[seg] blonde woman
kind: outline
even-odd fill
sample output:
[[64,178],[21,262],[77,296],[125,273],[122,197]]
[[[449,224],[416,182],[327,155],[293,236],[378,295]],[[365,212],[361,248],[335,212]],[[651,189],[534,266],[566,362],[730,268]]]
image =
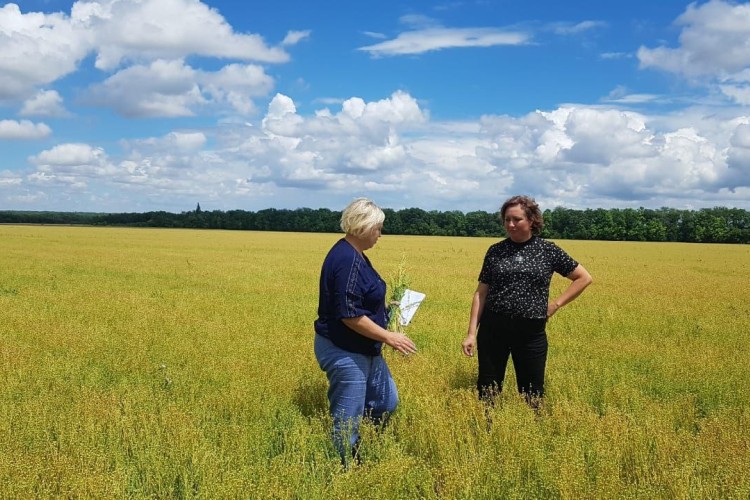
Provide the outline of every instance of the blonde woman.
[[348,464],[359,438],[359,423],[366,416],[379,425],[395,410],[398,403],[397,389],[381,352],[384,343],[405,354],[416,352],[415,344],[404,334],[387,331],[386,285],[364,252],[376,244],[381,235],[385,215],[379,207],[366,198],[357,198],[342,212],[341,227],[345,234],[331,249],[324,260],[320,276],[318,318],[314,323],[315,333],[314,351],[320,368],[325,372],[329,382],[328,396],[330,413],[333,418],[333,440],[344,465]]

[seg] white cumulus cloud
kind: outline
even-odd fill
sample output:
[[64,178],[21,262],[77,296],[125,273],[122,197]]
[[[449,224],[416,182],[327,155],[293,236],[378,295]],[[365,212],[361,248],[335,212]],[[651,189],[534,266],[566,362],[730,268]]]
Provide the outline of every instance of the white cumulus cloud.
[[74,176],[93,177],[106,176],[113,173],[113,169],[104,150],[84,143],[68,143],[55,146],[49,150],[45,150],[34,156],[30,157],[29,161],[36,165],[39,172],[45,174],[41,177],[67,175],[71,183],[76,183]]
[[193,107],[207,102],[196,83],[196,71],[179,60],[174,61],[156,60],[148,66],[136,65],[122,70],[91,89],[91,101],[101,106],[111,106],[120,114],[126,117],[169,117],[190,116],[194,114]]
[[96,162],[103,154],[103,150],[99,148],[94,148],[87,144],[70,143],[56,146],[50,150],[43,151],[38,155],[31,158],[34,163],[48,165],[59,165],[68,166],[83,165]]
[[[90,54],[96,54],[96,67],[111,72],[126,63],[147,67],[155,60],[181,60],[192,55],[266,63],[281,63],[289,61],[289,54],[280,46],[274,47],[267,44],[259,34],[236,32],[218,11],[198,0],[79,0],[72,5],[70,15],[62,12],[50,14],[35,12],[23,13],[18,5],[10,3],[0,9],[0,99],[21,100],[30,98],[38,87],[47,85],[77,70],[81,61]],[[308,37],[310,32],[302,30],[288,32],[282,46],[292,45]],[[184,112],[186,105],[173,102],[154,107],[171,109],[172,113]],[[233,95],[229,100],[239,101]]]
[[274,85],[274,79],[265,73],[264,69],[260,66],[248,64],[230,64],[215,72],[199,71],[196,78],[197,83],[201,86],[202,91],[211,95],[213,99],[228,103],[237,113],[247,115],[255,112],[255,106],[252,98],[264,96],[270,92]]
[[37,13],[22,14],[18,5],[10,3],[0,8],[0,87],[0,99],[10,99],[25,98],[32,93],[35,86],[48,84],[76,70],[79,62],[88,54],[92,47],[92,33],[83,26],[62,13],[49,14]]
[[683,14],[678,17],[674,24],[683,28],[679,36],[679,46],[675,48],[663,46],[654,48],[640,47],[637,54],[642,68],[655,68],[683,75],[690,78],[707,76],[721,78],[743,70],[750,66],[750,46],[747,42],[750,37],[750,4],[739,4],[716,0],[712,0],[703,4],[691,3]]
[[94,31],[97,54],[96,66],[103,69],[114,69],[124,59],[139,61],[145,59],[180,59],[192,54],[205,56],[275,63],[285,62],[290,58],[282,48],[268,46],[261,36],[254,34],[236,33],[219,12],[198,0],[144,0],[136,1],[103,0],[99,1],[80,1],[73,5],[72,17],[86,23]]
[[118,200],[140,200],[144,209],[191,209],[199,199],[202,206],[227,209],[314,206],[343,206],[353,195],[373,196],[381,205],[396,208],[417,206],[429,209],[493,210],[510,194],[532,193],[544,206],[588,207],[593,206],[712,206],[730,202],[735,206],[750,207],[750,118],[740,110],[692,108],[669,114],[655,115],[599,106],[569,105],[516,117],[491,115],[464,122],[434,122],[412,94],[397,91],[385,99],[369,101],[352,96],[337,107],[302,113],[291,97],[277,93],[263,116],[255,122],[227,121],[214,130],[176,130],[165,135],[121,142],[122,154],[113,158],[102,149],[86,144],[61,144],[29,158],[35,171],[19,180],[19,175],[0,174],[2,192],[19,197],[42,191],[54,197],[108,192]]
[[215,72],[194,69],[181,60],[156,60],[147,66],[135,65],[117,72],[100,84],[94,85],[89,91],[89,99],[95,105],[112,107],[122,116],[134,118],[143,117],[169,117],[194,116],[201,107],[212,105],[227,107],[240,114],[252,114],[256,109],[252,98],[266,95],[273,86],[274,80],[264,72],[263,68],[256,65],[230,64]]
[[0,120],[0,140],[23,140],[40,139],[49,136],[52,132],[50,127],[43,123],[34,123],[28,120],[14,121],[16,120]]
[[35,116],[58,117],[65,117],[70,115],[63,105],[63,99],[57,91],[51,90],[39,90],[35,96],[25,101],[22,108],[19,112],[20,116]]
[[[543,197],[561,200],[573,207],[579,199],[616,201],[653,200],[653,204],[665,204],[664,200],[680,199],[686,196],[701,198],[720,191],[737,187],[737,179],[726,164],[726,150],[729,140],[724,122],[712,124],[712,128],[701,130],[689,126],[670,131],[658,131],[648,126],[649,117],[632,112],[594,108],[560,108],[551,112],[537,112],[517,119],[508,117],[488,117],[484,119],[484,132],[491,137],[492,145],[478,153],[513,177],[514,191],[539,193]],[[742,185],[750,184],[749,176]]]

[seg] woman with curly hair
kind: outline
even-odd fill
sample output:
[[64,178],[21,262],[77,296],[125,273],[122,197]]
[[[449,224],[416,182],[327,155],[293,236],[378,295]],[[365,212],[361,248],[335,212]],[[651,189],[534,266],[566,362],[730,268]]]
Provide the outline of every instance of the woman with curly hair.
[[[558,310],[578,297],[593,280],[586,269],[555,244],[539,237],[543,226],[543,215],[534,199],[526,196],[514,196],[503,203],[500,213],[508,238],[492,245],[487,253],[478,279],[479,283],[473,299],[467,336],[462,345],[464,355],[471,356],[477,351],[479,365],[477,387],[480,399],[491,401],[493,395],[502,389],[508,358],[512,357],[516,374],[518,390],[533,407],[537,407],[544,394],[544,379],[548,345],[546,333],[546,323]],[[569,287],[556,299],[549,301],[550,282],[554,271],[572,281]]]

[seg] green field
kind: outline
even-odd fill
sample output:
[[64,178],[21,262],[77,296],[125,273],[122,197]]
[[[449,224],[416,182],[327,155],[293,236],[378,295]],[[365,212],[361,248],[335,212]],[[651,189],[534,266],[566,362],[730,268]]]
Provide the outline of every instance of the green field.
[[[413,288],[428,295],[408,331],[420,349],[412,358],[386,352],[402,400],[398,411],[382,434],[365,425],[362,464],[344,472],[328,435],[324,374],[317,368],[312,349],[320,264],[338,235],[184,230],[0,226],[0,498],[738,498],[750,498],[750,246],[560,241],[562,247],[586,266],[596,282],[577,300],[550,320],[546,407],[538,417],[512,390],[505,392],[487,420],[475,393],[476,361],[460,354],[477,275],[491,239],[386,236],[367,254],[386,280],[405,253]],[[555,276],[553,295],[568,282]]]

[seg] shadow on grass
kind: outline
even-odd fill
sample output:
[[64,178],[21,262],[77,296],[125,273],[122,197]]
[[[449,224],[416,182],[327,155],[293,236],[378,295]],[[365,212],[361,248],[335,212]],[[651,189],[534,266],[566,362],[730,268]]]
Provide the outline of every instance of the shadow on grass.
[[319,376],[315,375],[301,380],[294,392],[293,401],[303,415],[309,418],[318,416],[324,414],[328,411],[327,388],[327,382],[324,376]]
[[450,384],[450,388],[455,390],[460,389],[476,389],[477,383],[477,379],[476,366],[465,363],[459,363],[451,373],[449,382]]

